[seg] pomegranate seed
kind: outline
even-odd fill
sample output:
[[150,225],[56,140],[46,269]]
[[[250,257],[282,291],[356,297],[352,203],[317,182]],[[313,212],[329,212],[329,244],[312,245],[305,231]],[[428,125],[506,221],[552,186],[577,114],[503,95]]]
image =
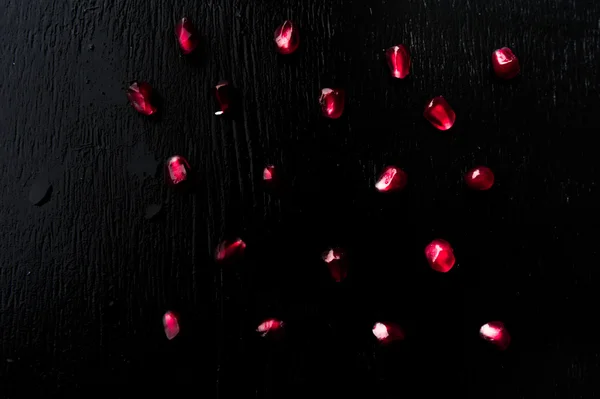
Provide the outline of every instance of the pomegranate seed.
[[407,174],[401,169],[394,166],[387,166],[384,170],[375,185],[376,189],[381,192],[389,192],[402,190],[406,186],[407,182]]
[[292,21],[286,20],[282,25],[277,28],[274,35],[274,39],[279,53],[286,55],[292,53],[296,51],[299,45],[300,41],[299,34],[298,30],[296,26]]
[[509,332],[506,329],[503,322],[498,321],[495,321],[484,324],[480,329],[480,335],[483,339],[492,343],[498,347],[499,349],[504,350],[509,346],[511,339]]
[[169,311],[164,314],[163,319],[163,324],[166,337],[170,340],[174,338],[179,334],[180,330],[179,324],[177,318],[173,312]]
[[268,319],[264,321],[258,326],[258,327],[256,331],[260,333],[263,337],[270,333],[272,333],[276,332],[282,328],[283,328],[284,324],[282,321],[275,319]]
[[274,172],[275,168],[273,165],[269,165],[265,167],[263,171],[263,180],[269,182],[267,181],[272,181],[274,178]]
[[322,110],[323,116],[333,119],[340,118],[344,110],[345,102],[345,92],[341,89],[337,89],[325,88],[321,90],[321,95],[319,100]]
[[410,66],[410,55],[406,47],[402,45],[393,46],[386,50],[386,56],[387,60],[392,76],[399,79],[403,79],[409,74]]
[[140,113],[149,116],[153,114],[157,111],[156,107],[152,105],[151,101],[152,97],[152,87],[148,83],[144,82],[133,82],[130,86],[127,91],[127,96],[132,106]]
[[215,111],[215,115],[219,116],[224,115],[230,112],[231,108],[232,94],[232,89],[228,81],[222,80],[216,85],[214,90],[215,94],[215,98],[217,107],[217,111]]
[[442,239],[435,239],[425,247],[425,255],[429,264],[434,270],[445,273],[452,269],[455,263],[455,257],[451,245],[446,241]]
[[215,259],[220,262],[231,260],[242,255],[246,247],[246,245],[244,241],[238,238],[238,239],[231,241],[224,241],[217,247],[216,252]]
[[439,96],[432,99],[425,108],[424,117],[435,127],[440,130],[447,130],[451,128],[455,122],[456,116],[454,111],[442,96]]
[[330,249],[326,251],[322,254],[322,259],[327,265],[330,272],[331,276],[336,282],[340,282],[347,277],[348,269],[346,260],[343,251],[337,248],[335,249]]
[[504,47],[494,51],[492,55],[492,65],[496,76],[502,79],[511,79],[517,76],[520,72],[520,65],[518,59],[514,54],[510,48]]
[[184,182],[188,180],[190,171],[190,167],[186,159],[178,155],[176,155],[169,158],[165,164],[166,170],[167,182],[174,186]]
[[189,54],[195,50],[199,43],[199,36],[193,24],[186,18],[182,18],[176,26],[175,31],[177,39],[183,54]]
[[398,326],[392,323],[385,323],[377,322],[373,327],[372,331],[374,335],[380,342],[384,343],[388,343],[399,340],[403,340],[405,336],[403,330]]
[[486,190],[490,189],[493,185],[495,180],[494,175],[491,169],[485,166],[479,166],[468,171],[465,175],[465,181],[468,187],[475,190]]

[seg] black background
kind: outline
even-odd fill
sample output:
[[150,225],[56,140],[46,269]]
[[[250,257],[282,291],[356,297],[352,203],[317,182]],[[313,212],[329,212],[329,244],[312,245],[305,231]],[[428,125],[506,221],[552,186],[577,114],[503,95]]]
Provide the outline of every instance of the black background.
[[[121,399],[164,392],[181,397],[245,398],[330,397],[394,398],[398,397],[587,398],[598,397],[598,262],[596,137],[599,131],[600,2],[577,0],[370,0],[43,1],[1,0],[0,23],[0,397],[90,397],[95,393]],[[186,156],[198,173],[199,187],[194,195],[175,195],[155,169],[173,153]],[[125,89],[133,79],[149,81],[162,98],[159,118],[150,119],[137,114],[127,103]],[[210,89],[221,79],[228,79],[239,89],[242,113],[235,121],[216,118]],[[427,266],[422,250],[431,239],[440,237],[453,243],[458,265],[448,274],[435,273]],[[421,116],[426,101],[440,93],[454,106],[458,121],[448,133],[435,130]],[[491,51],[509,45],[521,60],[522,76],[508,84],[496,81],[490,72]],[[330,245],[345,247],[352,261],[351,275],[342,285],[331,282],[319,254]],[[414,59],[411,74],[404,82],[391,79],[381,50],[401,42],[408,46]],[[192,19],[203,37],[197,57],[182,58],[174,37],[174,25],[183,15]],[[407,170],[410,185],[400,195],[378,195],[373,188],[378,173],[390,163]],[[301,29],[301,47],[294,56],[282,57],[274,50],[273,31],[285,19],[293,19]],[[324,120],[317,102],[321,87],[345,87],[348,105],[341,120]],[[222,238],[241,236],[248,244],[245,261],[222,268],[213,263],[214,249]],[[511,348],[502,354],[478,338],[478,327],[491,320],[504,320],[514,339]],[[496,186],[485,194],[466,191],[462,178],[465,170],[483,163],[496,172]],[[406,329],[406,341],[381,348],[370,330],[378,320],[396,321]],[[286,322],[286,337],[279,342],[257,338],[255,327],[267,316]],[[268,193],[261,184],[262,168],[269,162],[285,173],[286,190]],[[51,200],[38,208],[27,201],[30,186],[42,177],[54,185]],[[164,337],[160,318],[169,309],[180,313],[181,334],[171,342]],[[143,219],[147,205],[164,202],[163,216],[154,222]]]

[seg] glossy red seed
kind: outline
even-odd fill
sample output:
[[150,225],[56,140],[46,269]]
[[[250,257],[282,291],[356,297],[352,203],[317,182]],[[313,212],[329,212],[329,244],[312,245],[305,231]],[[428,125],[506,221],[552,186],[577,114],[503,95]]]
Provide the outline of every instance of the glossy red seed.
[[334,281],[340,282],[346,278],[348,273],[348,267],[346,258],[342,250],[338,248],[333,248],[326,251],[322,254],[322,258],[324,262],[325,262]]
[[296,26],[292,21],[287,20],[277,28],[274,34],[274,38],[276,45],[277,49],[280,53],[285,55],[290,54],[297,50],[299,46],[300,42],[299,34],[298,30]]
[[238,238],[238,239],[231,241],[225,241],[220,244],[219,245],[216,250],[215,259],[219,262],[230,260],[242,255],[246,247],[246,245],[244,241]]
[[276,332],[282,328],[283,328],[284,324],[282,321],[275,319],[268,319],[264,321],[258,326],[258,327],[256,331],[260,333],[263,337],[270,333]]
[[177,317],[173,312],[169,311],[164,314],[163,319],[163,325],[165,333],[167,339],[171,340],[176,337],[180,333],[180,329]]
[[407,174],[401,169],[394,166],[387,166],[384,170],[375,185],[376,189],[381,192],[390,192],[402,190],[406,186],[407,182]]
[[230,111],[232,98],[231,97],[231,87],[228,81],[222,80],[216,85],[214,90],[217,110],[215,111],[215,115],[219,116],[227,114]]
[[319,100],[322,110],[323,116],[333,119],[337,119],[343,114],[345,103],[345,92],[341,89],[337,89],[325,88],[321,90],[321,95]]
[[269,182],[267,181],[272,181],[274,178],[275,168],[273,165],[269,165],[265,167],[263,171],[263,180]]
[[166,170],[167,182],[173,185],[177,185],[184,182],[189,179],[190,168],[189,164],[186,159],[181,156],[177,155],[169,158],[165,164]]
[[402,45],[393,46],[386,50],[386,56],[387,60],[392,76],[396,78],[401,79],[405,78],[409,73],[411,60],[410,59],[410,55],[406,47]]
[[510,343],[511,338],[509,333],[502,322],[498,321],[494,321],[485,324],[481,327],[479,332],[481,337],[485,340],[490,342],[497,346],[499,349],[503,350],[507,349]]
[[429,264],[434,270],[445,273],[452,269],[455,263],[455,257],[451,245],[446,241],[442,239],[435,239],[425,247],[425,255]]
[[183,54],[189,54],[194,51],[197,47],[199,43],[199,36],[195,28],[188,18],[182,18],[176,26],[175,31],[178,42]]
[[454,124],[456,117],[455,113],[446,100],[441,95],[432,99],[425,108],[424,113],[424,117],[436,128],[444,131],[450,129]]
[[518,58],[514,54],[510,48],[504,47],[494,51],[492,55],[492,65],[496,76],[502,79],[511,79],[517,76],[520,72],[520,66]]
[[395,324],[391,323],[387,323],[377,322],[373,327],[372,331],[377,340],[383,343],[388,343],[399,340],[403,340],[405,338],[405,334],[401,328]]
[[490,189],[493,185],[495,180],[494,175],[491,169],[485,166],[478,166],[468,171],[465,175],[465,181],[468,187],[475,190],[486,190]]
[[132,106],[140,113],[148,116],[154,114],[158,109],[154,106],[153,106],[151,102],[152,98],[152,88],[148,83],[144,82],[133,82],[130,86],[127,91],[127,96]]

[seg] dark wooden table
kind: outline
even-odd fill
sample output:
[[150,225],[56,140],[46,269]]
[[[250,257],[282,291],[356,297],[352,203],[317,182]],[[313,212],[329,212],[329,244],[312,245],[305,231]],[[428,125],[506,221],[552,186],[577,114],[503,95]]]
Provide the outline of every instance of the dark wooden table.
[[[600,2],[589,0],[370,0],[43,1],[1,0],[0,21],[0,398],[143,397],[163,391],[176,397],[235,398],[343,397],[598,398],[600,361],[598,342],[598,177]],[[187,156],[200,181],[195,194],[179,195],[164,185],[159,165],[171,154]],[[159,118],[139,116],[128,104],[124,89],[135,79],[149,81],[161,97]],[[493,78],[489,68],[492,50],[509,45],[520,58],[523,76],[506,84]],[[426,101],[441,93],[457,112],[457,123],[448,133],[435,130],[421,117]],[[429,269],[423,254],[424,245],[437,236],[452,242],[458,263],[447,275]],[[240,93],[240,115],[232,120],[215,117],[211,89],[221,79],[228,79]],[[410,77],[400,82],[390,78],[382,50],[399,42],[408,45],[414,58]],[[196,57],[182,57],[173,34],[175,22],[186,15],[198,26],[203,42]],[[397,164],[409,174],[409,186],[399,195],[382,196],[373,189],[377,175],[387,164]],[[291,57],[277,55],[273,41],[274,28],[287,18],[298,22],[302,47]],[[331,245],[346,248],[352,267],[347,281],[332,283],[319,255]],[[333,121],[322,118],[317,100],[322,87],[345,87],[348,100],[343,118]],[[214,250],[222,238],[242,236],[248,247],[243,261],[222,268],[213,261]],[[479,326],[491,320],[504,320],[514,339],[508,351],[500,352],[478,337]],[[473,193],[464,187],[463,173],[479,163],[493,168],[497,182],[489,192]],[[397,345],[379,346],[370,330],[378,319],[402,324],[407,338]],[[279,341],[259,338],[255,327],[268,316],[285,320],[285,336]],[[285,190],[267,193],[262,184],[262,168],[270,162],[284,174]],[[168,309],[179,313],[182,333],[172,341],[166,340],[160,319]],[[28,202],[30,187],[45,178],[53,185],[50,200],[39,207]],[[162,215],[152,222],[143,218],[147,205],[164,203]]]

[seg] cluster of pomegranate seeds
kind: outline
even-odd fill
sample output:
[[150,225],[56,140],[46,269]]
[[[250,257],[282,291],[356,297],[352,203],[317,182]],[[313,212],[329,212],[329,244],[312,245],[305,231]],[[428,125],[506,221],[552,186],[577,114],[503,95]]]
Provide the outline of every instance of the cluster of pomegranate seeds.
[[151,103],[152,97],[152,87],[148,83],[144,82],[132,82],[130,86],[127,91],[127,96],[132,106],[140,113],[149,116],[154,114],[158,109]]
[[241,239],[240,238],[230,241],[227,240],[222,242],[216,249],[215,257],[216,261],[221,262],[232,260],[243,255],[244,251],[246,247],[246,243]]
[[175,186],[180,184],[188,180],[190,172],[190,168],[189,164],[185,158],[177,155],[170,157],[165,164],[166,171],[165,175],[169,184]]
[[492,66],[495,73],[498,78],[509,80],[515,77],[520,73],[520,65],[518,59],[514,54],[510,48],[504,47],[494,51],[492,55]]
[[333,248],[326,251],[322,254],[322,259],[326,264],[333,280],[337,282],[340,282],[346,278],[348,273],[348,267],[347,260],[342,250],[338,248]]
[[498,349],[503,350],[507,349],[510,343],[511,338],[509,333],[502,322],[498,321],[493,321],[483,325],[480,329],[479,333],[481,337],[485,340],[490,342],[495,345]]
[[392,192],[402,190],[407,184],[407,174],[401,169],[394,166],[387,166],[384,170],[375,185],[376,189],[380,192]]
[[425,108],[424,112],[424,116],[433,126],[442,131],[448,130],[455,124],[456,115],[454,111],[445,99],[441,96],[437,96],[430,101]]
[[199,36],[193,24],[188,20],[190,19],[183,17],[177,25],[176,24],[175,32],[178,42],[183,54],[187,55],[193,52],[197,47],[199,43]]
[[465,175],[465,182],[470,189],[482,191],[490,189],[493,185],[495,180],[494,175],[491,169],[485,166],[478,166],[468,171]]
[[410,58],[410,54],[405,46],[401,44],[402,45],[393,46],[386,50],[386,56],[387,60],[391,73],[394,78],[403,79],[409,74],[410,66],[411,62]]
[[385,344],[390,343],[395,341],[404,340],[405,336],[404,332],[398,325],[391,323],[387,323],[377,322],[373,327],[372,331],[377,340]]
[[163,319],[163,324],[166,337],[170,340],[174,339],[178,335],[180,331],[178,320],[176,316],[173,312],[169,311],[164,314]]
[[322,111],[323,116],[333,119],[337,119],[341,117],[343,113],[345,105],[345,94],[344,90],[340,89],[325,88],[321,90],[321,95],[319,101]]
[[297,28],[292,21],[287,20],[277,28],[274,34],[274,39],[278,52],[284,55],[290,54],[296,51],[299,46],[300,42],[299,33]]
[[282,321],[275,319],[268,319],[264,321],[257,327],[256,331],[258,332],[264,337],[269,334],[272,333],[278,332],[279,330],[283,328],[284,324]]
[[232,92],[231,94],[232,89],[228,81],[222,80],[215,86],[214,91],[215,98],[216,104],[216,108],[215,115],[220,116],[228,114],[231,108]]
[[[451,244],[442,239],[435,239],[425,247],[425,255],[430,267],[436,271],[446,273],[452,269],[456,261]],[[435,128],[444,131],[453,127],[456,117],[454,110],[442,96],[432,98],[426,106],[423,115]],[[504,47],[492,52],[492,67],[497,77],[503,79],[512,79],[520,73],[519,61],[510,48]],[[157,110],[152,101],[152,88],[147,82],[133,82],[127,90],[127,96],[132,106],[140,113],[146,115],[153,115]],[[387,48],[385,54],[392,78],[405,79],[410,73],[411,59],[408,49],[401,44]],[[293,53],[299,48],[300,40],[298,29],[292,21],[287,20],[275,30],[274,39],[279,54],[287,55]],[[332,119],[338,119],[343,115],[345,104],[345,91],[341,89],[323,88],[319,100],[323,116]],[[390,192],[402,190],[407,184],[407,174],[400,168],[393,166],[387,166],[375,184],[376,189],[381,192]],[[200,40],[197,30],[186,17],[177,22],[175,29],[177,40],[183,54],[190,54],[198,47]],[[338,248],[330,248],[322,254],[322,259],[327,266],[333,280],[340,282],[346,278],[348,273],[348,263],[343,251]],[[174,186],[187,182],[191,172],[189,164],[185,158],[178,155],[169,158],[164,166],[168,183]],[[499,321],[493,321],[481,326],[479,333],[482,338],[503,350],[509,346],[511,338],[503,323]],[[479,166],[468,171],[465,175],[465,182],[470,189],[482,191],[490,189],[494,183],[494,175],[489,167]],[[232,88],[229,82],[222,80],[214,88],[216,107],[215,115],[219,116],[231,113],[232,99]],[[240,238],[230,241],[224,241],[216,248],[215,259],[219,262],[229,261],[243,255],[247,244]],[[404,331],[397,324],[378,322],[373,326],[372,331],[377,340],[386,343],[405,339]],[[173,312],[169,311],[163,315],[163,324],[166,337],[171,340],[179,334],[180,329],[177,317]],[[282,321],[275,319],[266,319],[255,330],[264,336],[280,331],[284,325]],[[275,179],[275,166],[269,165],[263,169],[263,181],[269,182]],[[29,196],[34,204],[48,190],[41,188]],[[153,216],[160,211],[160,206],[154,206],[149,216]]]
[[428,262],[432,269],[436,270],[436,271],[445,273],[451,270],[455,263],[455,258],[451,244],[442,239],[435,239],[425,247],[425,255]]

